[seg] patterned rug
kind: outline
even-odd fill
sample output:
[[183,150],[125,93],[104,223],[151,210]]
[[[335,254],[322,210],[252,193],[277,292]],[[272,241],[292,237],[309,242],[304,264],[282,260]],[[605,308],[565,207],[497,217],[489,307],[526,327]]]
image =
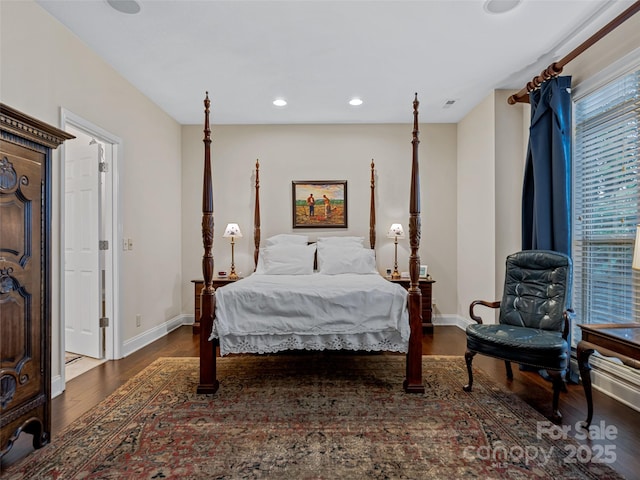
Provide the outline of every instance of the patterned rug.
[[52,443],[7,470],[2,479],[302,479],[610,479],[621,478],[605,464],[569,458],[567,446],[576,447],[572,439],[553,440],[548,421],[525,403],[490,380],[480,370],[474,377],[474,393],[463,392],[466,375],[463,357],[423,357],[426,394],[405,394],[401,386],[404,375],[404,356],[389,355],[311,354],[238,357],[218,359],[219,392],[211,396],[196,394],[198,358],[165,358],[159,359],[54,438]]

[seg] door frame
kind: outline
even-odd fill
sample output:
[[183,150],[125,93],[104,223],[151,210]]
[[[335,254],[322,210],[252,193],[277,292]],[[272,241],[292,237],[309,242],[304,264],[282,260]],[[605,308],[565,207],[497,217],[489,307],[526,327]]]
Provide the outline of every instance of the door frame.
[[[105,350],[105,360],[122,359],[121,323],[121,294],[120,287],[121,257],[120,240],[123,236],[120,193],[120,165],[122,161],[122,140],[118,137],[65,108],[61,108],[60,115],[60,122],[62,131],[69,126],[84,132],[107,145],[105,159],[110,166],[105,178],[105,200],[103,207],[106,211],[106,219],[104,237],[100,240],[108,240],[110,253],[105,259],[107,263],[105,283],[106,305],[106,313],[109,320],[109,326],[105,330],[104,346]],[[59,339],[61,374],[63,387],[66,382],[65,373],[65,324],[65,273],[64,268],[60,268],[60,292]],[[65,245],[65,161],[66,151],[63,147],[61,154],[60,171],[60,207],[61,211],[60,234],[60,259],[64,263]]]

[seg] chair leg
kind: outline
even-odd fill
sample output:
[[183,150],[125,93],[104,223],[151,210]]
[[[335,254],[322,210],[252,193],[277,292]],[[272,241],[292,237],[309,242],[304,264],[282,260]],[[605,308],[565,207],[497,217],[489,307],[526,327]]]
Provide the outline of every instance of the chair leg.
[[472,365],[473,357],[478,353],[473,351],[467,350],[465,353],[465,359],[467,368],[468,376],[468,384],[463,387],[463,391],[469,392],[472,390],[473,380]]
[[505,360],[505,364],[507,377],[508,380],[513,380],[513,374],[511,364],[511,362]]
[[559,410],[559,400],[560,392],[566,390],[563,377],[565,372],[548,370],[547,372],[552,379],[553,389],[553,394],[552,413],[551,420],[557,424],[561,423],[562,416]]

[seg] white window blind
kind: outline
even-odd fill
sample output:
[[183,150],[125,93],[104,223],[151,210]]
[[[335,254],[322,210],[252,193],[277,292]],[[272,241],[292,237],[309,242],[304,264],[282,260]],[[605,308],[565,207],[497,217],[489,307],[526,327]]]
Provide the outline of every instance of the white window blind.
[[[574,265],[573,302],[577,323],[619,323],[640,322],[640,275],[631,268],[636,226],[639,222],[640,189],[639,185],[640,149],[640,68],[608,83],[575,102],[574,110],[573,194],[572,257]],[[573,339],[579,338],[579,331],[574,329]]]

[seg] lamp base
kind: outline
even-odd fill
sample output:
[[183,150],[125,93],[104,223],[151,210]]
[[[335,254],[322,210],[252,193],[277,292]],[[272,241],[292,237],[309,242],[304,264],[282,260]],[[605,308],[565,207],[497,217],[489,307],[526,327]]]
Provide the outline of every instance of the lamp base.
[[395,254],[394,257],[394,268],[393,272],[391,276],[391,279],[395,280],[399,280],[401,277],[401,275],[398,270],[397,252],[398,240],[397,235],[394,239]]
[[235,271],[235,270],[232,269],[228,276],[228,279],[231,280],[237,280],[239,278]]

